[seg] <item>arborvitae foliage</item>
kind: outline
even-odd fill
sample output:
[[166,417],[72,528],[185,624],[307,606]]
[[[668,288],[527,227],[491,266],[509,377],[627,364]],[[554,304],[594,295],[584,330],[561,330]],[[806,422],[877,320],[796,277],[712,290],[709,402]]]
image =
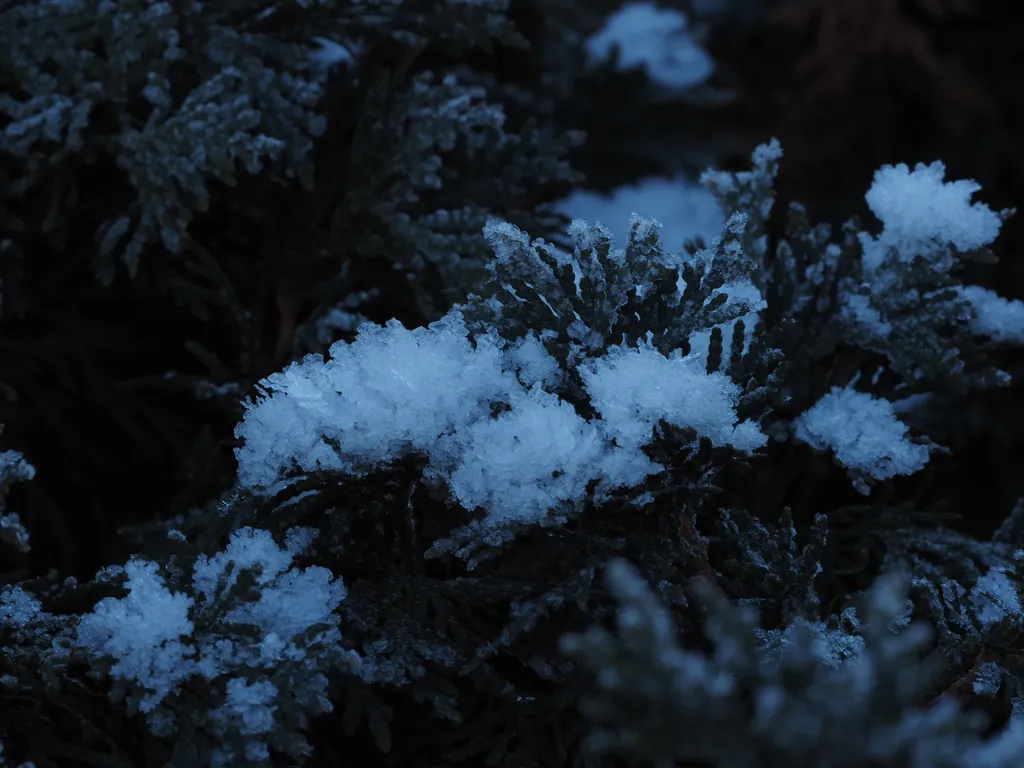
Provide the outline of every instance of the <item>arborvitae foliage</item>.
[[[501,2],[362,2],[0,4],[4,193],[2,388],[10,449],[0,454],[0,538],[10,556],[0,594],[0,730],[5,760],[45,766],[430,766],[859,765],[1017,768],[1024,743],[1024,630],[1019,593],[1024,574],[1020,503],[992,536],[976,537],[932,490],[933,467],[952,453],[928,413],[1013,381],[1004,363],[1024,342],[1024,306],[964,282],[964,264],[993,262],[989,247],[1007,216],[971,199],[977,184],[945,180],[943,165],[881,167],[865,197],[875,220],[830,230],[793,203],[774,230],[775,180],[784,157],[776,140],[757,147],[746,170],[704,174],[727,216],[720,236],[674,251],[655,220],[634,214],[622,244],[600,223],[575,220],[560,232],[534,205],[572,176],[551,107],[566,84],[554,77],[525,95],[472,46],[518,44]],[[104,567],[75,575],[40,565],[91,565],[61,554],[59,498],[47,517],[32,489],[51,494],[59,453],[72,486],[87,472],[115,490],[95,496],[70,534],[136,520],[93,554]],[[93,421],[63,423],[59,400],[145,442],[177,441],[171,494],[119,433],[99,462]],[[138,340],[169,339],[139,363],[101,332],[134,306]],[[159,311],[204,319],[206,334],[142,330]],[[135,392],[165,395],[171,386],[195,399],[125,412]],[[140,476],[134,487],[109,467],[121,461]],[[149,507],[128,516],[102,502]]]

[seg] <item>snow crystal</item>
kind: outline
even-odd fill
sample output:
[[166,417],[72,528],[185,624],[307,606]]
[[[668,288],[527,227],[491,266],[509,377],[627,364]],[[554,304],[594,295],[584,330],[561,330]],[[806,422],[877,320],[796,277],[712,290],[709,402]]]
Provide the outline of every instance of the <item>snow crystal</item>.
[[960,288],[960,295],[970,302],[974,310],[974,315],[969,326],[974,333],[990,337],[995,341],[1024,343],[1024,302],[1003,298],[991,290],[975,285],[967,285]]
[[182,593],[172,594],[166,587],[155,563],[133,559],[125,567],[129,593],[124,599],[105,598],[96,605],[93,612],[82,617],[78,629],[78,642],[96,655],[110,657],[116,660],[110,670],[111,677],[137,681],[150,691],[142,697],[138,709],[148,713],[195,671],[195,664],[188,657],[192,649],[179,639],[190,636],[194,629],[188,614],[193,600]]
[[603,448],[603,440],[595,428],[576,413],[572,406],[539,389],[533,389],[524,397],[518,399],[511,410],[492,420],[483,420],[467,428],[460,437],[462,461],[450,476],[450,488],[467,508],[486,507],[492,520],[536,521],[558,502],[582,498]]
[[649,441],[653,426],[661,419],[680,427],[695,429],[699,435],[708,437],[716,445],[730,445],[740,450],[750,452],[766,444],[767,438],[753,421],[738,423],[735,409],[740,393],[739,386],[722,373],[707,374],[696,359],[676,353],[668,359],[649,346],[641,346],[635,349],[612,348],[608,356],[582,365],[580,371],[594,406],[601,415],[603,428],[622,446],[639,446]]
[[[929,449],[925,446],[912,443],[907,439],[908,428],[898,419],[890,402],[849,388],[835,387],[795,421],[795,433],[798,438],[820,450],[832,449],[840,463],[848,468],[860,471],[878,480],[884,480],[899,475],[911,474],[923,468],[929,458]],[[866,487],[858,483],[858,489],[866,493]]]
[[[428,450],[440,436],[487,413],[490,401],[507,399],[509,391],[519,388],[512,374],[503,370],[500,352],[485,337],[472,347],[460,313],[454,312],[427,328],[407,330],[395,319],[384,328],[364,323],[353,343],[338,342],[331,347],[331,359],[326,362],[315,354],[261,381],[263,393],[256,403],[247,404],[245,418],[236,428],[236,436],[246,441],[237,451],[240,481],[245,487],[270,486],[292,464],[305,471],[340,469],[356,474],[357,464],[385,463],[404,449]],[[331,443],[342,445],[341,454]]]
[[986,626],[996,623],[1009,614],[1017,615],[1021,613],[1020,599],[1014,582],[1004,569],[992,568],[977,580],[970,593],[970,599],[979,620]]
[[0,626],[19,628],[30,622],[40,614],[42,610],[40,601],[28,593],[20,586],[5,586],[0,594]]
[[861,232],[865,267],[876,270],[893,248],[903,261],[919,255],[926,255],[951,244],[961,251],[970,251],[990,244],[997,236],[1001,226],[1001,217],[983,203],[969,201],[973,194],[980,190],[980,185],[970,179],[944,183],[945,165],[937,161],[929,165],[918,163],[912,172],[906,164],[886,165],[875,172],[873,184],[865,196],[868,206],[883,224],[883,231],[876,240]]

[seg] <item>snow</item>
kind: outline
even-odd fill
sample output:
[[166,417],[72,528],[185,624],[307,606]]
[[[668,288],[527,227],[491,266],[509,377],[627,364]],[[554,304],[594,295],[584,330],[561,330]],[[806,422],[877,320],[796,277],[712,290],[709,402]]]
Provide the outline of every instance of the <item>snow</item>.
[[1020,615],[1021,611],[1020,598],[1012,576],[1003,568],[992,568],[978,579],[971,591],[969,597],[978,618],[984,626],[988,626],[997,623],[1008,615]]
[[[285,659],[298,660],[336,646],[340,638],[335,611],[347,594],[343,585],[326,567],[292,568],[293,556],[308,547],[314,532],[296,527],[287,532],[285,549],[278,546],[269,531],[244,527],[233,533],[226,549],[211,557],[201,556],[194,565],[191,594],[171,593],[156,563],[134,558],[125,567],[127,596],[120,598],[106,597],[79,620],[76,642],[94,656],[112,660],[109,676],[136,684],[142,690],[136,701],[155,732],[167,733],[175,726],[169,711],[156,708],[194,675],[211,680],[226,676],[224,703],[209,713],[213,720],[237,720],[242,733],[252,734],[272,731],[275,687],[262,675]],[[260,595],[254,600],[228,596],[242,570],[252,570]],[[4,601],[22,614],[29,614],[39,606],[16,595],[9,600]],[[314,691],[327,683],[311,674],[307,681]],[[256,633],[238,634],[238,624],[253,626]],[[315,626],[327,627],[316,635],[307,634]]]
[[[229,589],[236,583],[239,570],[259,568],[260,573],[256,580],[257,584],[264,585],[275,579],[289,567],[292,559],[292,553],[279,549],[268,531],[244,528],[234,533],[226,549],[212,557],[200,556],[194,568],[193,585],[197,594],[207,601],[212,601],[220,588]],[[229,571],[227,565],[232,562],[236,565]],[[223,585],[218,583],[223,578]]]
[[278,693],[277,689],[269,680],[258,681],[250,685],[242,678],[233,678],[227,682],[225,704],[216,712],[215,717],[226,719],[237,719],[241,721],[240,732],[247,735],[267,733],[274,729],[274,712],[278,707],[271,705]]
[[840,627],[831,627],[820,621],[812,621],[799,617],[782,629],[765,630],[759,628],[754,630],[755,635],[761,643],[760,652],[765,661],[775,663],[786,653],[798,648],[799,642],[810,640],[807,644],[814,656],[833,669],[838,669],[861,655],[865,649],[864,637],[856,633],[861,630],[860,621],[854,609],[848,609],[840,615]]
[[752,452],[766,444],[767,438],[755,423],[745,421],[737,426],[735,409],[740,393],[738,385],[722,373],[707,374],[697,359],[677,352],[669,359],[647,345],[634,349],[612,348],[608,356],[581,366],[581,373],[594,406],[601,415],[606,431],[613,436],[619,446],[638,448],[649,440],[652,429],[660,418],[680,427],[692,428],[718,446],[730,445],[744,452]]
[[[556,360],[548,352],[536,332],[531,332],[506,350],[504,356],[506,362],[517,370],[518,380],[525,386],[555,387],[563,380],[564,376]],[[579,281],[577,276],[577,290]]]
[[697,85],[705,81],[714,69],[714,62],[689,34],[687,17],[678,11],[659,7],[652,2],[629,2],[608,17],[603,27],[587,41],[587,50],[591,62],[606,61],[617,48],[619,72],[641,67],[652,80],[666,88],[683,89]]
[[348,41],[344,44],[321,36],[317,36],[312,39],[318,47],[310,52],[309,58],[316,67],[327,70],[337,66],[351,66],[355,61],[358,54],[362,51],[363,45],[359,42]]
[[20,586],[5,586],[0,593],[0,626],[15,628],[23,627],[40,614],[42,609],[40,601],[28,593]]
[[35,468],[25,460],[23,454],[17,451],[0,451],[0,479],[5,483],[19,481],[25,481],[33,479],[35,475]]
[[[599,418],[587,422],[571,406],[543,387],[557,383],[563,373],[534,335],[501,349],[497,337],[481,336],[472,345],[459,309],[429,327],[409,330],[393,319],[383,328],[364,323],[354,342],[334,344],[329,361],[313,355],[262,382],[262,397],[246,405],[246,414],[235,434],[246,441],[237,451],[240,483],[249,488],[269,487],[294,466],[305,472],[333,467],[356,474],[406,451],[416,451],[430,458],[424,478],[444,483],[466,509],[485,508],[489,525],[539,520],[556,506],[582,503],[589,481],[599,480],[598,495],[636,484],[660,468],[641,453],[658,419],[694,429],[717,445],[730,445],[744,452],[754,451],[768,440],[755,423],[735,423],[739,388],[722,373],[708,375],[695,357],[665,357],[647,345],[632,350],[613,347],[605,358],[592,359],[579,370]],[[529,244],[516,229],[493,225],[488,232],[499,258],[512,259],[515,248]],[[497,401],[509,407],[493,419],[490,407]]]
[[[557,394],[567,377],[533,330],[510,342],[490,333],[470,337],[459,307],[426,328],[407,329],[395,319],[382,326],[362,323],[354,341],[333,344],[328,360],[314,354],[263,380],[236,430],[239,485],[248,489],[271,489],[290,473],[335,470],[359,477],[410,452],[426,458],[425,479],[443,486],[468,510],[484,509],[483,527],[539,521],[556,510],[581,504],[588,484],[597,479],[597,502],[616,488],[634,486],[661,469],[642,453],[661,419],[743,453],[758,451],[768,440],[755,422],[736,422],[740,389],[726,375],[706,372],[708,329],[693,333],[687,357],[677,350],[667,357],[643,342],[633,348],[609,347],[578,319],[568,327],[574,350],[571,358],[596,415],[587,420]],[[721,231],[723,215],[712,195],[683,182],[648,181],[605,198],[608,222],[630,222],[625,232],[575,218],[568,229],[577,249],[574,257],[504,221],[489,221],[483,233],[504,270],[551,275],[550,261],[573,266],[578,282],[589,251],[600,243],[631,242],[628,258],[642,258],[660,228],[671,245],[695,234],[713,236]],[[945,182],[942,163],[884,167],[877,172],[866,201],[884,225],[878,238],[863,235],[866,273],[881,265],[891,249],[903,260],[953,247],[967,251],[990,242],[998,233],[1002,216],[969,199],[979,187],[972,181]],[[929,460],[929,447],[911,441],[891,402],[838,386],[794,422],[794,434],[817,449],[834,451],[837,461],[849,469],[859,491],[867,493],[866,479],[884,480],[920,470]],[[977,306],[974,329],[1001,338],[1023,332],[1024,309],[973,287],[963,291]],[[737,195],[770,173],[782,150],[775,140],[754,152],[754,169],[746,174],[706,174],[707,187]],[[842,310],[847,321],[877,336],[889,331],[867,296],[849,296]],[[721,288],[754,309],[745,319],[752,325],[765,301],[751,281],[738,272]],[[624,268],[628,250],[610,247],[606,269]],[[669,264],[707,256],[654,251]],[[594,215],[594,199],[563,200],[564,212],[578,204]],[[665,213],[659,218],[642,218],[632,211],[633,205],[649,214],[656,201]],[[770,197],[749,200],[767,213]],[[727,352],[733,327],[724,326]]]
[[627,242],[630,216],[638,211],[662,223],[661,240],[667,250],[680,253],[685,240],[701,237],[709,242],[721,233],[725,223],[725,217],[712,193],[702,186],[683,177],[669,178],[651,176],[642,178],[633,184],[617,187],[606,195],[588,190],[577,190],[553,206],[570,217],[605,223],[617,243]]
[[[244,486],[266,485],[284,468],[294,464],[303,470],[341,469],[357,474],[357,464],[382,464],[403,450],[428,450],[439,436],[489,412],[489,402],[506,399],[518,385],[512,375],[502,370],[501,354],[487,339],[481,340],[475,348],[470,344],[461,315],[455,312],[426,328],[407,330],[395,319],[382,328],[369,323],[361,325],[355,343],[338,342],[330,348],[330,361],[314,354],[261,381],[264,396],[247,409],[246,418],[237,426],[235,436],[245,440],[245,446],[237,451],[240,483]],[[328,441],[344,441],[344,454],[337,453]]]
[[961,296],[970,302],[975,312],[970,322],[970,328],[975,334],[991,337],[994,341],[1024,343],[1024,302],[1003,298],[991,290],[975,285],[966,285],[959,289]]
[[871,297],[867,295],[845,292],[840,298],[840,317],[845,323],[872,338],[887,338],[893,329],[891,324],[882,319],[880,311],[871,305]]
[[185,679],[195,672],[195,663],[188,657],[193,649],[181,642],[181,637],[192,635],[193,627],[189,614],[193,600],[182,593],[172,594],[166,587],[155,563],[132,559],[126,566],[128,595],[123,599],[105,598],[96,605],[93,612],[82,617],[78,629],[78,641],[95,655],[116,659],[110,671],[111,677],[134,680],[149,690],[140,700],[139,709],[144,713],[152,710]]
[[34,479],[36,469],[26,461],[21,453],[16,451],[0,451],[0,542],[12,545],[20,552],[30,552],[30,537],[18,513],[7,511],[5,499],[11,484]]
[[449,478],[452,491],[467,508],[486,507],[492,520],[528,522],[539,520],[559,502],[582,498],[592,474],[591,469],[601,458],[604,449],[602,437],[596,428],[576,414],[572,407],[552,394],[534,389],[515,400],[512,410],[493,420],[482,420],[468,426],[459,440],[460,462]]
[[[850,388],[835,387],[794,422],[796,437],[819,450],[833,450],[838,461],[847,468],[861,472],[877,480],[885,480],[895,476],[911,474],[923,468],[929,459],[929,449],[925,446],[912,443],[907,439],[908,428],[898,418],[890,402]],[[854,482],[860,492],[867,492],[867,487],[861,482]]]
[[860,237],[864,250],[864,265],[869,270],[877,269],[891,252],[901,260],[908,261],[919,255],[928,255],[950,245],[961,251],[971,251],[992,243],[998,235],[1002,222],[1001,217],[982,202],[971,202],[972,195],[981,189],[972,179],[944,182],[945,165],[937,161],[929,165],[918,163],[912,172],[906,164],[887,165],[876,171],[872,185],[865,197],[868,207],[883,224],[883,231],[876,239],[862,232]]

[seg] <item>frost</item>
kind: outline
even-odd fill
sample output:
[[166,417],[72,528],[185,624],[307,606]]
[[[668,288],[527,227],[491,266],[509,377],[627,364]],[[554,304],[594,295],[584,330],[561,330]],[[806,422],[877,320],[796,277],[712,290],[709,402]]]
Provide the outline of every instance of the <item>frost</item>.
[[30,622],[41,613],[41,602],[19,586],[5,586],[0,594],[0,626],[18,628]]

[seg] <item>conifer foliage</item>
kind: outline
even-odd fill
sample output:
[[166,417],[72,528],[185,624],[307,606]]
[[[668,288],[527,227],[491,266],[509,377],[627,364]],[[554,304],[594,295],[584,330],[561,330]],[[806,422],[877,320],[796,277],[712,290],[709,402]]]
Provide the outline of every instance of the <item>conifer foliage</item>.
[[[559,90],[508,83],[480,52],[523,45],[502,0],[306,0],[118,3],[0,1],[0,331],[0,392],[11,428],[0,456],[0,541],[5,559],[0,597],[0,762],[33,766],[204,767],[370,764],[404,766],[916,766],[1017,768],[1024,748],[1023,503],[987,538],[966,532],[924,491],[931,468],[955,455],[927,425],[929,403],[1012,387],[1008,361],[1024,344],[1024,305],[965,280],[966,266],[994,263],[991,247],[1011,211],[992,211],[971,180],[948,179],[942,162],[879,167],[864,197],[874,221],[820,226],[796,202],[775,212],[775,183],[786,149],[773,139],[755,147],[743,171],[707,170],[700,180],[723,213],[720,233],[679,247],[661,238],[662,222],[635,211],[620,243],[601,221],[560,216],[544,204],[579,180],[565,156],[582,138],[560,128],[549,107]],[[111,391],[177,392],[187,404],[116,421],[126,432],[158,433],[179,446],[178,490],[119,529],[126,555],[84,575],[59,572],[52,535],[29,489],[49,486],[54,460],[37,442],[59,388],[34,388],[47,355],[36,329],[85,258],[89,269],[71,308],[99,327],[89,301],[162,301],[206,323],[206,342],[176,338],[204,367],[115,380],[96,342],[53,373],[90,371],[93,395],[124,416]],[[799,504],[803,478],[826,478],[830,493]],[[68,424],[50,438],[86,450],[92,443]],[[662,13],[645,3],[626,20]],[[86,387],[62,393],[83,407]]]

